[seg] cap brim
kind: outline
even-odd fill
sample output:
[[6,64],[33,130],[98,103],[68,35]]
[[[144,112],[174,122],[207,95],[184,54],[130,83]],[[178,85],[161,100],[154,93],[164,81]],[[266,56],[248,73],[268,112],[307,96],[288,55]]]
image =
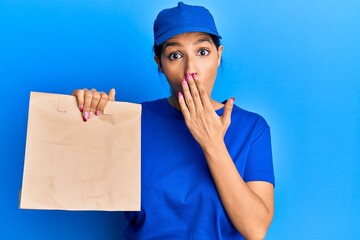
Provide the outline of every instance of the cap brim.
[[177,27],[170,30],[166,32],[161,35],[155,40],[155,44],[158,46],[160,45],[169,39],[177,35],[188,32],[201,32],[211,34],[216,36],[220,38],[221,40],[221,36],[217,33],[217,31],[207,28],[201,27],[191,26],[187,26],[189,27]]

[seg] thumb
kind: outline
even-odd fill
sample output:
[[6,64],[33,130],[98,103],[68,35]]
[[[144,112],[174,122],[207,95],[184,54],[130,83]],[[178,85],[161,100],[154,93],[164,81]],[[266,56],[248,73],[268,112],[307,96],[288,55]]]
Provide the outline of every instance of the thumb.
[[115,101],[115,95],[116,93],[115,88],[112,88],[109,92],[108,97],[109,95],[109,101]]
[[229,99],[228,99],[226,103],[225,102],[224,112],[222,116],[222,121],[224,124],[228,124],[229,126],[231,119],[231,115],[234,104],[235,98],[233,97]]

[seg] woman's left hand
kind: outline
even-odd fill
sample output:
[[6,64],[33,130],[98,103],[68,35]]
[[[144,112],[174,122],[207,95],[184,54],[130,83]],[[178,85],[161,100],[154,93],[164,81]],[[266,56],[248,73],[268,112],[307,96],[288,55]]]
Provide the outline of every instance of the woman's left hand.
[[231,118],[231,114],[234,103],[234,98],[230,98],[225,104],[223,116],[218,116],[212,104],[209,96],[202,84],[198,79],[198,75],[195,73],[190,74],[186,74],[186,77],[182,81],[183,95],[180,91],[178,94],[178,99],[186,124],[193,136],[203,149],[209,146],[223,142],[225,134],[230,124]]

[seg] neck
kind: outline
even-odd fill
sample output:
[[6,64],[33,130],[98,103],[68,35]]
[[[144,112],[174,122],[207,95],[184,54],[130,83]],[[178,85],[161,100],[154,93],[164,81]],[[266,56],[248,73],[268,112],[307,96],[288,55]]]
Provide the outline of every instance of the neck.
[[173,95],[172,95],[166,99],[168,100],[168,101],[170,105],[180,111],[181,111],[181,110],[177,97]]

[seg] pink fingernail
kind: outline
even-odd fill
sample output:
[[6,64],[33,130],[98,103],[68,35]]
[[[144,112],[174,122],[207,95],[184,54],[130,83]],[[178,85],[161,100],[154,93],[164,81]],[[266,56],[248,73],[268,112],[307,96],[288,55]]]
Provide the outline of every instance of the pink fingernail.
[[79,108],[82,113],[84,109],[84,106],[82,105],[80,105]]
[[93,112],[89,112],[89,118],[92,118],[93,116]]
[[95,114],[97,116],[99,116],[101,113],[100,109],[99,111],[98,109]]
[[86,122],[88,120],[89,116],[89,115],[88,111],[85,111],[83,118],[84,122]]
[[184,77],[182,80],[182,84],[185,85],[188,83],[186,81]]
[[231,97],[231,103],[233,104],[235,101],[235,97]]
[[178,92],[178,96],[179,98],[182,97],[182,93],[180,92]]
[[194,73],[192,73],[192,78],[193,76],[194,80],[198,80],[198,76],[196,72]]
[[186,72],[185,76],[186,74],[186,78],[188,78],[189,80],[190,74],[191,73]]

